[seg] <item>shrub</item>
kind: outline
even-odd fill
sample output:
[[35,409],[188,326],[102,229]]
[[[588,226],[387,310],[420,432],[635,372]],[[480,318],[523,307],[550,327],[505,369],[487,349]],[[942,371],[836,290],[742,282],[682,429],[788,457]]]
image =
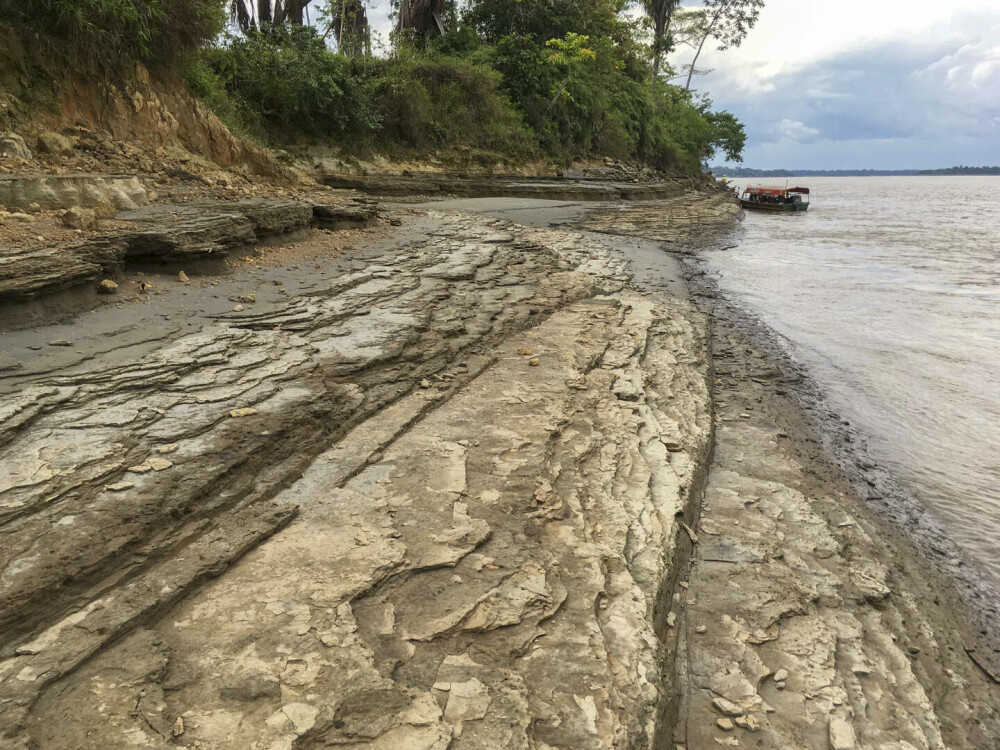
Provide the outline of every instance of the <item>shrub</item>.
[[180,54],[184,54],[203,46],[216,38],[224,26],[225,16],[222,0],[28,0],[24,2],[0,2],[0,20],[57,40],[54,50],[70,56],[72,62],[86,66],[93,64],[125,68],[136,62],[150,63],[170,63]]
[[528,153],[533,147],[533,142],[513,107],[501,92],[502,78],[496,71],[468,60],[435,54],[426,55],[405,51],[393,58],[373,65],[374,74],[371,82],[377,107],[383,115],[382,136],[407,147],[439,147],[451,145],[466,146],[512,154]]
[[227,39],[226,43],[204,53],[202,60],[210,76],[225,90],[227,99],[239,114],[244,126],[262,136],[284,134],[326,137],[338,140],[351,136],[365,137],[379,126],[379,119],[371,104],[361,67],[349,58],[331,53],[312,27],[290,27],[277,26]]
[[353,59],[331,52],[312,28],[275,27],[234,38],[202,55],[203,71],[193,70],[188,83],[213,106],[228,107],[244,129],[276,143],[289,143],[303,137],[325,140],[363,150],[434,149],[443,146],[462,146],[511,154],[530,153],[535,143],[501,89],[501,76],[486,65],[436,52],[419,53],[405,48],[389,59]]

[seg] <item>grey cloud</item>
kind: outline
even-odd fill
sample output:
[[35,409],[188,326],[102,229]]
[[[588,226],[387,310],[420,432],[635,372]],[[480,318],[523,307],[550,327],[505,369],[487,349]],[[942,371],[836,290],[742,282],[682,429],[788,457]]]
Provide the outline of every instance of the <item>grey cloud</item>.
[[745,70],[730,70],[724,66],[702,81],[718,107],[729,109],[746,122],[753,146],[773,154],[775,144],[820,141],[826,144],[905,140],[923,143],[956,139],[975,144],[971,150],[1000,159],[1000,11],[985,11],[958,16],[945,24],[911,36],[881,40],[844,51],[761,80],[748,88]]

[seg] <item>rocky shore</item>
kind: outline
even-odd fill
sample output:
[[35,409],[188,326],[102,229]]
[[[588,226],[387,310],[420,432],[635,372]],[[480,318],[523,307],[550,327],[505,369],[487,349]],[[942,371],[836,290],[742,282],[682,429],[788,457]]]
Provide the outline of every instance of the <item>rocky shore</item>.
[[[593,203],[589,192],[546,201],[518,188],[505,199],[381,205],[328,195],[324,201],[287,196],[264,212],[261,200],[140,209],[120,215],[119,295],[86,300],[87,312],[51,317],[33,302],[7,299],[0,383],[0,747],[53,749],[122,747],[435,749],[524,748],[995,748],[1000,742],[999,691],[988,661],[969,657],[975,634],[961,602],[906,541],[886,530],[825,451],[784,379],[795,377],[756,343],[679,259],[701,245],[726,242],[739,210],[725,193],[676,184],[649,202]],[[179,244],[138,239],[210,211],[235,219],[203,222]],[[243,238],[228,245],[210,234],[230,225]],[[198,252],[224,265],[195,271]]]

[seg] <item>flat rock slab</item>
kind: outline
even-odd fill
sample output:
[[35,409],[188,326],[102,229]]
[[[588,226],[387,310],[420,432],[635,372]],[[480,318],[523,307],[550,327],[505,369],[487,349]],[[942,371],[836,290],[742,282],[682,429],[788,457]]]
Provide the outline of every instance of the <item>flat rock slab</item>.
[[74,207],[92,208],[102,201],[107,201],[120,210],[133,210],[148,203],[147,193],[139,179],[133,176],[112,176],[88,174],[70,174],[66,175],[0,175],[0,206],[5,206],[9,209],[25,209],[36,203],[46,210],[68,209]]
[[100,278],[120,271],[126,263],[176,263],[227,258],[235,253],[251,253],[258,242],[318,225],[328,228],[364,227],[377,216],[377,206],[367,203],[347,202],[343,205],[316,205],[304,202],[262,198],[252,198],[238,201],[207,200],[180,204],[159,204],[122,212],[118,218],[132,223],[135,228],[97,236],[69,245],[14,248],[0,246],[0,302],[23,301],[84,284],[97,282]]
[[682,179],[632,183],[581,179],[521,179],[499,176],[495,178],[472,178],[444,175],[387,176],[323,175],[316,176],[319,181],[331,187],[359,190],[369,194],[387,196],[432,195],[438,194],[465,197],[518,197],[554,200],[593,201],[650,200],[673,198],[691,187],[691,181]]
[[887,542],[841,474],[811,447],[798,405],[776,394],[768,381],[755,376],[766,362],[739,329],[720,322],[715,327],[717,404],[715,459],[709,474],[692,573],[680,601],[687,652],[678,675],[687,701],[673,740],[687,750],[715,750],[720,747],[801,748],[805,750],[858,750],[870,748],[995,748],[1000,737],[997,691],[962,651],[961,625],[937,599],[947,595],[933,578],[897,567],[908,557],[904,547]]
[[0,410],[0,568],[0,734],[6,747],[30,742],[49,749],[182,744],[207,748],[344,747],[422,748],[602,748],[652,746],[661,691],[662,626],[658,591],[676,571],[674,552],[709,437],[706,342],[697,316],[684,301],[652,300],[625,289],[628,265],[601,242],[569,231],[523,230],[489,219],[434,216],[377,257],[303,295],[175,335],[143,357],[83,360],[69,370],[27,370]]

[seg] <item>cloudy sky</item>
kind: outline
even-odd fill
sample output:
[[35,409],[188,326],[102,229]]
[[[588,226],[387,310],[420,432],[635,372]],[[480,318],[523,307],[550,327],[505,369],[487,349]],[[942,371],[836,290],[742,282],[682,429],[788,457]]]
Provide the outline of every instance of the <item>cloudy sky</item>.
[[[887,169],[934,168],[958,165],[1000,165],[1000,0],[768,0],[759,23],[741,48],[722,53],[707,49],[698,66],[713,69],[694,84],[712,97],[717,108],[729,109],[746,123],[749,138],[744,164],[760,168],[836,169],[877,168]],[[387,0],[374,0],[371,18],[374,28],[388,31]],[[689,62],[692,52],[683,49],[673,56],[676,66]],[[684,6],[697,6],[696,0],[686,0]]]
[[[758,25],[741,49],[703,54],[699,67],[715,69],[695,83],[712,97],[717,107],[729,109],[745,121],[749,137],[744,164],[760,168],[838,169],[875,168],[891,169],[1000,164],[1000,0],[836,0],[769,0]],[[690,62],[690,51],[674,55],[675,65]]]

